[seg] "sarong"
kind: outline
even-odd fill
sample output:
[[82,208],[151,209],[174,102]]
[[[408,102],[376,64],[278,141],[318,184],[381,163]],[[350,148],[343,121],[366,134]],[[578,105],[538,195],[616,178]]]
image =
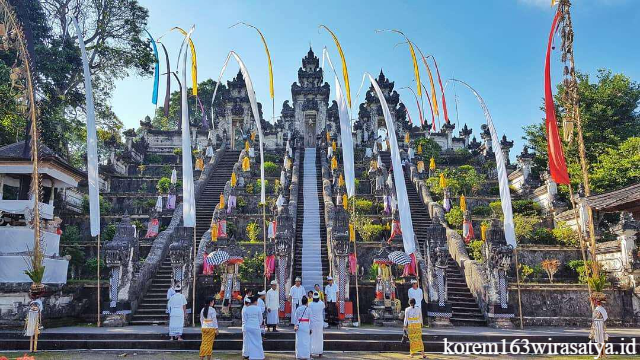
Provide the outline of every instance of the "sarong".
[[422,327],[420,323],[414,323],[408,325],[408,335],[410,343],[410,354],[412,355],[424,351],[424,344],[422,340]]
[[199,357],[208,356],[212,356],[212,350],[214,342],[216,335],[216,328],[202,328],[202,340],[199,353]]

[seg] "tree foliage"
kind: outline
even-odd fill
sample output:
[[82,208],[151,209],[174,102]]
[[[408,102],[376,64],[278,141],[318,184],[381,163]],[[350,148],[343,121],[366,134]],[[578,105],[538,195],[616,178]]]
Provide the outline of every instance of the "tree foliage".
[[[638,166],[632,165],[638,163],[638,140],[632,139],[640,137],[640,114],[637,109],[640,99],[640,84],[621,74],[614,74],[609,70],[599,70],[596,83],[590,82],[589,74],[577,73],[580,109],[587,160],[589,164],[589,173],[594,193],[599,193],[622,187],[639,181]],[[537,156],[533,159],[537,172],[547,168],[548,159],[544,120],[540,123],[524,127],[525,139]],[[582,179],[578,153],[577,141],[575,139],[570,145],[564,144],[565,154],[572,182],[578,184]],[[562,133],[562,118],[566,116],[567,110],[560,101],[565,87],[560,83],[555,98],[558,116],[558,124]]]
[[[109,103],[114,87],[115,80],[124,78],[132,71],[141,76],[152,75],[154,61],[149,42],[143,32],[148,16],[147,10],[139,5],[137,0],[89,0],[85,1],[69,0],[12,0],[17,15],[25,30],[29,30],[34,47],[32,63],[34,83],[37,98],[39,124],[43,142],[59,154],[68,158],[77,165],[83,163],[84,144],[86,137],[85,124],[85,103],[82,65],[75,28],[71,22],[72,17],[77,17],[87,49],[93,84],[96,109],[96,119],[99,129],[119,135],[122,124],[110,107]],[[15,122],[14,129],[3,133],[0,139],[2,145],[16,140],[13,131],[23,127],[25,123]],[[11,66],[10,51],[0,51],[0,77],[2,77],[2,65]],[[0,121],[4,122],[16,116],[9,107],[1,106]],[[6,99],[6,90],[0,85],[0,98]],[[18,131],[20,140],[24,137],[24,130]]]

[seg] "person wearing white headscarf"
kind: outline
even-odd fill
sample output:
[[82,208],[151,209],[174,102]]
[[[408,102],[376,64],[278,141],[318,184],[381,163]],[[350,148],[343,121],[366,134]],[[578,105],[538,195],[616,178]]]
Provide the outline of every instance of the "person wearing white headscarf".
[[292,316],[295,322],[294,324],[295,338],[295,349],[296,359],[311,359],[311,333],[310,322],[312,315],[312,310],[307,306],[308,300],[306,296],[302,296],[301,305],[297,307],[294,315]]
[[242,313],[243,350],[247,349],[243,353],[243,357],[246,357],[251,360],[257,359],[265,359],[262,341],[262,329],[261,329],[263,322],[262,312],[260,308],[257,304],[258,296],[253,296],[250,303],[243,308]]
[[323,340],[324,318],[324,314],[325,306],[324,302],[320,300],[320,294],[317,292],[313,292],[313,301],[308,305],[311,311],[310,321],[311,339],[311,356],[322,356],[323,352]]
[[176,285],[174,289],[175,293],[169,300],[168,305],[170,313],[169,330],[169,335],[172,341],[175,336],[179,341],[182,341],[182,337],[186,312],[186,307],[187,301],[185,296],[181,292],[181,285]]
[[267,319],[266,324],[267,324],[267,328],[271,327],[273,332],[277,332],[276,328],[279,321],[279,314],[278,316],[279,308],[279,293],[277,289],[277,282],[274,280],[270,282],[271,288],[267,291],[266,296]]

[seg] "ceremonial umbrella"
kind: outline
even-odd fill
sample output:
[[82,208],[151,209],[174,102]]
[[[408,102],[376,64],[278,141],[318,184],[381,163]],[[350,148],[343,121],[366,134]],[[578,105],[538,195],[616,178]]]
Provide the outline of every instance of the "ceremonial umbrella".
[[406,265],[411,263],[411,259],[405,252],[401,251],[393,251],[395,252],[391,252],[388,256],[388,259],[393,263],[399,265]]
[[227,261],[229,259],[229,255],[226,251],[222,250],[218,250],[218,251],[213,252],[207,256],[206,260],[208,265],[215,266],[220,265]]
[[388,265],[392,264],[391,260],[389,258],[390,253],[388,249],[386,247],[382,247],[374,256],[373,261],[374,264],[381,264]]

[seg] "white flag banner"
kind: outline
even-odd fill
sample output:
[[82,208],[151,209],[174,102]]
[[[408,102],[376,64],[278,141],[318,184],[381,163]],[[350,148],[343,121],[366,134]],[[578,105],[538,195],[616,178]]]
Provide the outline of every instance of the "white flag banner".
[[250,76],[243,61],[241,59],[234,51],[230,51],[224,64],[215,87],[212,100],[214,99],[219,85],[225,70],[232,55],[239,64],[240,70],[243,76],[247,90],[247,94],[249,98],[254,119],[255,120],[258,133],[260,156],[260,167],[261,189],[261,203],[265,204],[266,202],[265,186],[264,171],[263,136],[256,97]]
[[99,195],[98,155],[97,154],[97,140],[95,120],[95,112],[91,76],[86,50],[81,31],[76,18],[72,18],[76,30],[82,57],[85,88],[87,132],[87,169],[89,196],[90,226],[91,236],[96,236],[100,234],[100,218]]
[[336,93],[336,101],[338,105],[339,113],[344,169],[345,181],[348,196],[351,197],[355,195],[355,175],[354,154],[352,132],[351,123],[348,111],[346,99],[343,94],[339,79],[328,54],[326,46],[323,51],[323,64],[325,56],[334,73]]
[[474,94],[480,103],[490,132],[492,143],[492,149],[495,155],[496,165],[498,176],[499,191],[503,216],[503,224],[506,242],[515,248],[517,245],[514,226],[512,206],[508,179],[508,175],[506,169],[504,156],[497,133],[495,128],[489,111],[483,99],[470,85],[463,81],[454,79],[456,81],[461,83],[469,88]]
[[369,73],[365,73],[364,77],[368,76],[380,101],[387,129],[387,134],[390,146],[391,158],[394,174],[394,181],[398,204],[398,209],[400,217],[400,222],[405,253],[410,254],[416,252],[414,234],[412,223],[411,213],[400,155],[396,135],[394,123],[384,95],[375,79]]
[[[182,120],[181,124],[182,142],[182,150],[183,182],[182,186],[183,190],[183,219],[184,227],[195,227],[196,223],[196,215],[192,157],[189,118],[188,102],[186,70],[187,64],[187,53],[189,47],[185,45],[185,55],[183,59],[182,77],[181,88],[182,86],[181,97],[181,114]],[[183,43],[188,43],[194,28],[192,27],[186,36]]]

